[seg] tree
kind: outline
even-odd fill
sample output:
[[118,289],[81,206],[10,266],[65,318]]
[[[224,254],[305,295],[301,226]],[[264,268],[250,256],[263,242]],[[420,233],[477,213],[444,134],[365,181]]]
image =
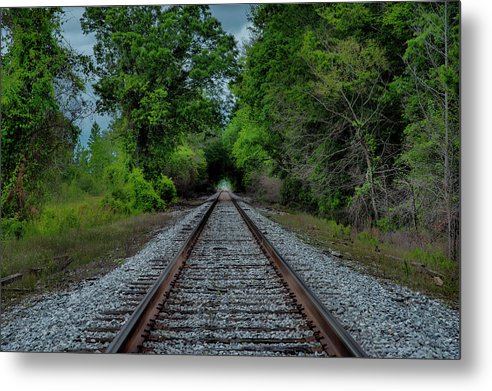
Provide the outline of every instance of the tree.
[[438,3],[380,3],[288,5],[268,4],[257,6],[251,14],[254,36],[243,60],[244,68],[234,89],[237,99],[237,110],[223,137],[238,168],[252,161],[248,168],[254,175],[263,169],[254,156],[267,156],[271,172],[283,179],[284,187],[284,202],[363,228],[369,225],[415,230],[420,237],[441,243],[445,238],[448,257],[457,258],[459,225],[459,3],[449,1]]
[[84,102],[79,96],[84,87],[82,77],[85,71],[86,59],[61,43],[60,28],[60,16],[63,12],[57,8],[13,8],[1,10],[3,22],[7,32],[7,50],[2,59],[2,155],[1,159],[2,171],[2,209],[4,214],[25,218],[34,213],[45,191],[44,182],[48,173],[62,170],[69,162],[70,153],[73,149],[77,141],[79,130],[73,123],[84,110]]
[[82,21],[83,30],[87,33],[94,32],[96,36],[95,54],[97,63],[97,72],[100,78],[94,88],[100,97],[99,110],[121,114],[120,134],[123,138],[134,165],[141,167],[148,178],[157,178],[170,153],[182,143],[182,136],[187,133],[205,132],[220,125],[222,120],[220,106],[224,79],[234,77],[236,70],[236,51],[234,38],[223,31],[218,21],[211,16],[208,6],[190,6],[150,7],[131,7],[87,8]]
[[106,167],[110,166],[116,159],[117,150],[113,140],[111,139],[111,135],[107,132],[103,132],[97,122],[95,122],[91,128],[91,133],[88,142],[88,155],[89,153],[88,165],[89,173],[94,176],[95,179],[102,179]]
[[[389,141],[392,134],[392,128],[384,114],[385,107],[383,97],[386,90],[388,67],[384,51],[375,41],[367,40],[363,45],[351,37],[342,40],[320,38],[311,33],[306,35],[303,54],[310,69],[317,79],[310,84],[307,93],[315,99],[326,113],[325,120],[326,124],[319,133],[317,139],[325,148],[318,147],[313,154],[309,164],[321,164],[331,156],[329,168],[323,181],[325,185],[335,186],[336,181],[340,187],[347,186],[354,190],[352,208],[360,198],[368,197],[371,213],[367,214],[359,207],[354,209],[354,216],[368,215],[376,222],[380,217],[380,203],[378,199],[378,188],[385,183],[380,175],[386,172],[389,166],[387,161],[394,155]],[[341,173],[346,173],[347,183],[339,183]]]
[[418,5],[411,24],[414,36],[408,42],[408,47],[403,57],[406,67],[406,73],[395,82],[403,97],[406,109],[405,114],[408,124],[405,130],[405,150],[401,157],[401,162],[408,170],[408,183],[416,194],[420,212],[424,214],[419,217],[425,228],[446,232],[448,257],[458,258],[459,224],[459,94],[459,4],[454,2],[450,3],[446,2],[442,3]]

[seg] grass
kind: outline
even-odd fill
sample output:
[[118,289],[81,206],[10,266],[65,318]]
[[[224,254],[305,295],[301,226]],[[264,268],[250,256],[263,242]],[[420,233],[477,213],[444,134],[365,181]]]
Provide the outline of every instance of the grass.
[[83,222],[73,227],[65,228],[60,232],[47,229],[39,230],[29,229],[27,234],[21,240],[11,239],[2,240],[1,245],[2,259],[0,271],[2,277],[18,273],[23,273],[23,278],[17,282],[2,288],[2,306],[13,304],[25,296],[65,288],[70,284],[108,271],[117,266],[126,258],[135,254],[142,245],[147,242],[155,231],[172,220],[169,214],[163,213],[154,213],[135,216],[114,218],[112,222],[102,215],[99,221],[93,221],[89,224]]
[[269,212],[266,216],[288,229],[300,235],[303,239],[325,251],[332,250],[338,253],[345,262],[374,276],[391,281],[445,301],[455,308],[459,305],[459,264],[446,258],[443,252],[436,246],[417,246],[413,244],[410,235],[402,232],[392,235],[382,234],[376,229],[369,232],[356,232],[335,222],[298,212],[289,212],[278,214]]

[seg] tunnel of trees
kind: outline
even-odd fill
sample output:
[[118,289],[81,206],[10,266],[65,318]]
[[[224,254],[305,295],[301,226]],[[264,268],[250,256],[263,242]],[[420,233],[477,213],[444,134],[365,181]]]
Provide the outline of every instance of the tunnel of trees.
[[[459,259],[460,188],[459,65],[459,2],[419,3],[382,2],[378,3],[264,4],[250,8],[251,40],[241,49],[233,37],[225,32],[206,6],[87,8],[81,20],[82,31],[95,34],[94,58],[79,54],[61,38],[62,8],[2,9],[1,133],[2,237],[22,237],[28,222],[47,218],[47,204],[95,196],[100,209],[118,216],[163,210],[176,199],[213,191],[224,178],[238,191],[244,191],[264,201],[273,202],[331,219],[358,230],[402,231],[441,245],[449,259]],[[78,121],[93,110],[113,116],[108,130],[94,122],[87,145],[80,145]],[[84,97],[85,84],[91,82],[98,99],[94,108]],[[56,223],[71,226],[78,216],[65,217]]]

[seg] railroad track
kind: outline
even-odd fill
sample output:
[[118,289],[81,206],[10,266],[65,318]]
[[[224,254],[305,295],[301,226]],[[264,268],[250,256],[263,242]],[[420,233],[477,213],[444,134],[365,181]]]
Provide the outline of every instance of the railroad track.
[[[223,191],[214,200],[195,227],[188,227],[190,234],[176,256],[165,268],[156,262],[155,270],[159,272],[159,276],[142,276],[128,292],[128,309],[108,313],[109,321],[117,323],[112,330],[107,324],[105,331],[120,331],[98,342],[111,342],[105,351],[109,353],[182,354],[227,355],[365,357],[365,353],[298,277],[258,229],[229,192]],[[118,324],[123,318],[125,322],[122,328]]]

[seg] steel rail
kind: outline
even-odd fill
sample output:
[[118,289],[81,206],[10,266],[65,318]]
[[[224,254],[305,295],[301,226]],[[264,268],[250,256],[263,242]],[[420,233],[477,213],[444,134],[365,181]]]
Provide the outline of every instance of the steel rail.
[[159,312],[163,299],[170,291],[172,282],[175,280],[190,252],[194,244],[202,231],[220,196],[222,190],[215,199],[191,234],[182,246],[176,255],[163,271],[154,284],[134,311],[126,323],[107,348],[105,353],[127,353],[138,352],[138,347],[142,344],[145,339],[145,335],[150,325]]
[[[289,265],[238,204],[233,195],[228,192],[233,203],[264,253],[271,260],[273,265],[294,295],[298,303],[302,306],[302,310],[319,333],[320,343],[329,355],[340,357],[367,357],[364,352],[338,321],[323,305],[315,295]],[[206,224],[221,195],[222,190],[215,199],[177,254],[164,270],[125,324],[107,348],[106,353],[138,352],[139,348],[143,343],[152,325],[181,270],[192,249]]]
[[326,308],[317,297],[284,259],[242,208],[238,204],[234,196],[231,196],[232,201],[235,206],[260,246],[276,268],[279,271],[298,301],[307,317],[314,323],[321,336],[320,341],[330,355],[340,357],[367,357],[367,355],[360,346],[344,328],[340,323]]

